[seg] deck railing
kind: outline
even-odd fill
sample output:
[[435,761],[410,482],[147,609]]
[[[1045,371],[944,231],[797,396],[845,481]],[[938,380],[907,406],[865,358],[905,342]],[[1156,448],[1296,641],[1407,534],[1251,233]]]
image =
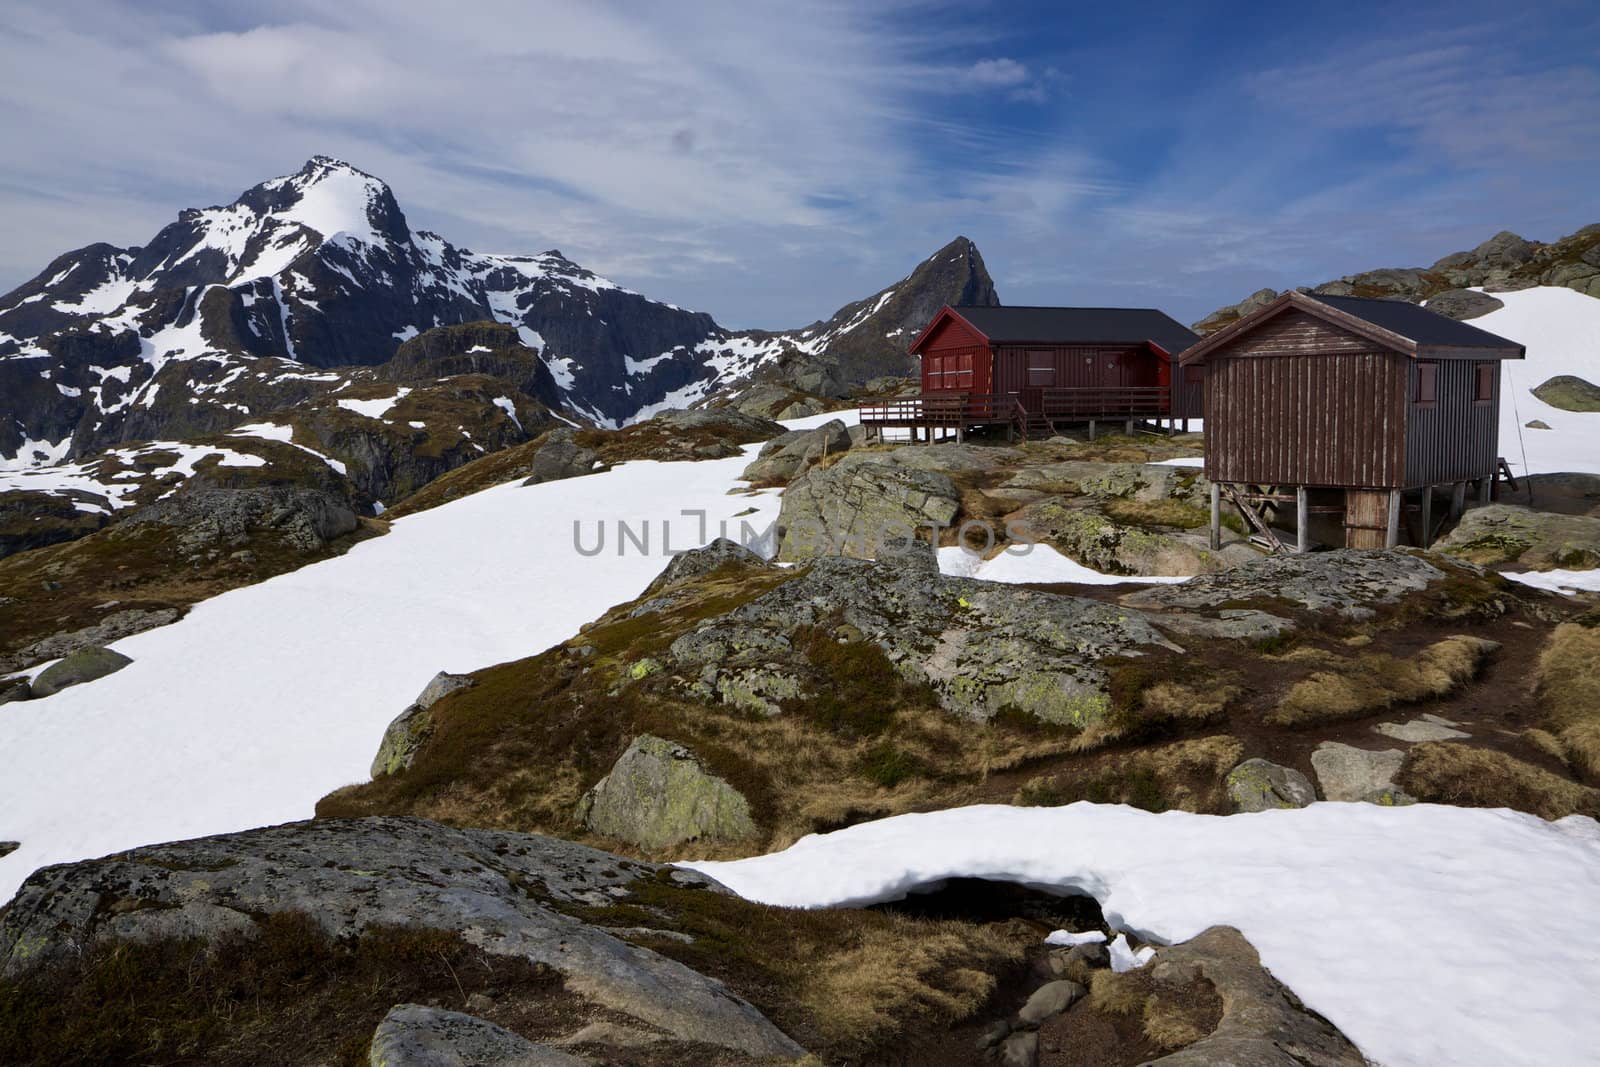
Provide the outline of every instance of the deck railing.
[[1162,416],[1170,413],[1170,392],[1165,386],[1146,387],[1050,387],[1019,393],[989,394],[933,393],[861,403],[859,413],[861,423],[891,425],[948,425],[967,426],[985,423],[1025,421],[1032,418],[1069,420],[1099,418]]

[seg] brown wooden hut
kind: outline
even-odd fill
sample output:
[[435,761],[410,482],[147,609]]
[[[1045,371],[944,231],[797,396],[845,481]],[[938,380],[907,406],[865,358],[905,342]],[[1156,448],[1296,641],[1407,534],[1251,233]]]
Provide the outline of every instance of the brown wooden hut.
[[1198,341],[1198,335],[1155,309],[998,306],[945,306],[909,348],[921,361],[921,395],[861,408],[863,424],[936,428],[954,425],[958,435],[973,425],[998,424],[1026,435],[1051,433],[1062,424],[1101,422],[1180,421],[1200,413],[1186,404],[1199,393],[1174,387],[1182,382],[1175,366],[1178,354]]
[[1408,531],[1410,542],[1426,547],[1437,533],[1435,492],[1448,489],[1450,515],[1460,516],[1470,484],[1487,501],[1497,472],[1501,360],[1524,358],[1525,349],[1514,342],[1407,302],[1289,292],[1208,337],[1180,355],[1182,369],[1201,368],[1205,430],[1205,474],[1213,483],[1212,542],[1219,543],[1220,496],[1229,496],[1269,539],[1268,517],[1294,505],[1298,549],[1308,549],[1311,530],[1342,517],[1342,533],[1325,538],[1352,547],[1394,547]]

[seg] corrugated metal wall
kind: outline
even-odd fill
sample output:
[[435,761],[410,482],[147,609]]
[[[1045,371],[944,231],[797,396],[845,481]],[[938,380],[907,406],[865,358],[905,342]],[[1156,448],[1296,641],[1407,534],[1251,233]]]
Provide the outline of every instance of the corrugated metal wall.
[[[1451,358],[1437,360],[1435,403],[1431,407],[1415,405],[1417,371],[1415,363],[1410,369],[1406,447],[1406,485],[1417,486],[1476,479],[1493,475],[1498,457],[1498,424],[1501,369],[1498,362]],[[1474,401],[1476,368],[1481,365],[1492,368],[1494,386],[1487,402]]]

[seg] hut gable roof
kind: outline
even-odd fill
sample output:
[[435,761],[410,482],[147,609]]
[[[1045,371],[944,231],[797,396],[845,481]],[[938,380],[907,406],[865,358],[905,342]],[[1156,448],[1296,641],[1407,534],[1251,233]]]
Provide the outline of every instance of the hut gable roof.
[[1376,344],[1411,356],[1424,358],[1469,356],[1480,359],[1524,358],[1525,348],[1513,341],[1405,301],[1336,296],[1287,291],[1267,305],[1221,329],[1185,351],[1180,360],[1185,364],[1196,362],[1240,336],[1292,309],[1302,311]]
[[1111,345],[1150,344],[1172,357],[1199,341],[1198,336],[1159,310],[1135,308],[1095,308],[963,305],[945,308],[911,348],[914,353],[946,314],[958,316],[992,344]]

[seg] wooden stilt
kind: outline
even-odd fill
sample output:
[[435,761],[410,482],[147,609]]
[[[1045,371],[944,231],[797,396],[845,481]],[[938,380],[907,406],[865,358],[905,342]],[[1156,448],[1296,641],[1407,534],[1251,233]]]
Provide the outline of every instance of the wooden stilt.
[[1433,486],[1424,486],[1421,504],[1421,539],[1420,547],[1426,549],[1430,547],[1432,538],[1432,508]]
[[1093,442],[1096,438],[1096,430],[1097,426],[1096,421],[1091,419],[1088,424],[1088,433],[1089,441]]
[[1399,543],[1399,523],[1401,511],[1402,490],[1392,489],[1389,495],[1388,511],[1385,544],[1387,548],[1396,548]]
[[1210,489],[1210,547],[1213,552],[1221,549],[1221,489],[1218,483],[1212,482]]
[[1125,421],[1124,435],[1129,437],[1133,436],[1134,430],[1134,420],[1130,418]]
[[1303,554],[1309,551],[1310,543],[1308,528],[1309,522],[1309,512],[1308,491],[1305,485],[1296,486],[1296,496],[1297,518],[1296,522],[1297,552]]
[[1462,481],[1454,483],[1452,490],[1452,496],[1450,510],[1451,519],[1460,519],[1466,509],[1466,499],[1467,483]]
[[1493,482],[1493,475],[1480,479],[1479,486],[1479,503],[1486,506],[1492,502]]

